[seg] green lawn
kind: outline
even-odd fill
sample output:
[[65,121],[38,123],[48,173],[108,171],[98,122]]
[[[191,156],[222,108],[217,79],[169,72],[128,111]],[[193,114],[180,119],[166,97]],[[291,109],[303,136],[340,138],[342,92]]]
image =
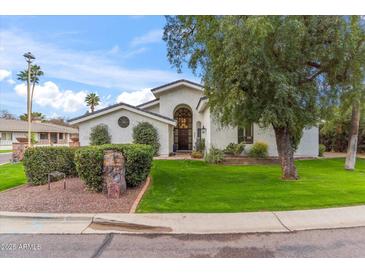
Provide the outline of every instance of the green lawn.
[[139,205],[138,212],[235,212],[281,210],[303,209],[365,204],[365,159],[358,159],[356,171],[352,172],[343,170],[344,159],[322,159],[318,160],[304,160],[296,162],[300,177],[299,181],[281,181],[280,176],[280,165],[234,166],[210,165],[200,161],[176,160],[154,160],[152,171],[152,184]]
[[20,185],[25,183],[26,181],[23,165],[22,163],[19,163],[15,164],[8,164],[0,165],[0,191],[1,191]]
[[0,150],[0,154],[3,153],[9,153],[13,151],[11,150]]

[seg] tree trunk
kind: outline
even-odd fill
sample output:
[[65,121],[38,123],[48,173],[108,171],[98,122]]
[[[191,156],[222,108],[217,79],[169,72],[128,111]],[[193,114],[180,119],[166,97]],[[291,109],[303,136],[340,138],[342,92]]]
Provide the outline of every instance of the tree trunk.
[[357,101],[353,103],[352,108],[351,126],[349,139],[347,153],[345,165],[345,169],[348,170],[353,170],[355,169],[356,159],[357,148],[358,138],[359,127],[360,115],[360,109],[359,102]]
[[299,178],[297,172],[294,161],[294,150],[292,144],[292,137],[288,131],[287,128],[278,128],[274,127],[274,128],[276,139],[278,153],[281,165],[282,173],[282,179],[287,180],[296,180]]

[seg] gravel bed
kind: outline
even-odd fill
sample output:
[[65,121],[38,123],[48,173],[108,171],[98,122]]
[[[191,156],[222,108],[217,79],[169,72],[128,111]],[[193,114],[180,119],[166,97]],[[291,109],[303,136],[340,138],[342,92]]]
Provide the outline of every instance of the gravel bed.
[[48,185],[34,186],[26,185],[19,188],[9,190],[4,192],[0,192],[0,211],[36,212],[69,213],[128,213],[132,205],[142,188],[143,184],[134,188],[128,188],[126,193],[122,194],[119,199],[109,199],[102,193],[93,192],[86,190],[83,181],[78,178],[68,178],[66,191],[63,188],[63,181],[51,182],[51,190],[48,190]]

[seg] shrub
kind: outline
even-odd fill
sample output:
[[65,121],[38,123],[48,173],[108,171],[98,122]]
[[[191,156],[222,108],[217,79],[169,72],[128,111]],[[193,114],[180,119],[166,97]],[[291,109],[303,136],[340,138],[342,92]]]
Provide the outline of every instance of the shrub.
[[90,145],[97,145],[110,144],[111,142],[111,136],[109,133],[108,126],[104,124],[99,124],[92,128],[91,131],[89,141],[90,139]]
[[151,168],[153,157],[153,153],[154,151],[152,147],[148,145],[136,144],[120,144],[118,145],[112,145],[92,146],[79,149],[75,155],[76,168],[80,178],[84,180],[88,188],[93,190],[100,191],[102,190],[102,179],[104,151],[107,150],[121,151],[126,160],[126,181],[129,187],[137,186],[146,180]]
[[262,142],[257,142],[253,144],[249,152],[249,156],[256,158],[266,158],[268,155],[268,146],[266,143]]
[[68,176],[76,176],[76,170],[74,162],[74,159],[76,148],[64,147],[36,147],[34,148],[30,148],[25,151],[23,162],[25,168],[25,172],[28,180],[31,184],[38,185],[47,183],[48,179],[48,173],[55,171],[63,172]]
[[241,142],[242,143],[237,144],[233,143],[231,143],[224,149],[224,153],[232,155],[239,155],[244,151],[245,145],[245,144]]
[[217,164],[218,163],[222,163],[224,159],[224,155],[223,151],[217,148],[213,147],[211,147],[208,153],[206,153],[205,157],[205,161],[209,163],[213,163]]
[[326,150],[326,149],[325,145],[321,144],[319,146],[319,157],[323,157],[323,155]]
[[154,155],[157,155],[159,151],[160,146],[158,133],[156,128],[151,124],[147,122],[141,122],[133,128],[133,139],[135,144],[144,144],[152,146],[154,150]]
[[200,151],[194,151],[191,153],[191,157],[197,159],[202,159],[203,157],[203,153]]
[[204,152],[205,150],[205,140],[203,137],[202,139],[198,139],[196,142],[196,151],[200,152]]

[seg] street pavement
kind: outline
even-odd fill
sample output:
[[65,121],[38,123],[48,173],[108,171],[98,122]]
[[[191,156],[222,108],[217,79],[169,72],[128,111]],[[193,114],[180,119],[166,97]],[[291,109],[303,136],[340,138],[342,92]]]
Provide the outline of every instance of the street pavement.
[[11,160],[12,154],[13,153],[0,153],[0,164],[7,163]]
[[357,228],[351,228],[320,230],[314,230],[279,233],[226,234],[207,234],[203,235],[181,234],[177,235],[161,234],[49,234],[0,234],[0,257],[125,257],[170,257],[199,258],[214,257],[243,258],[282,257],[365,257],[365,226]]

